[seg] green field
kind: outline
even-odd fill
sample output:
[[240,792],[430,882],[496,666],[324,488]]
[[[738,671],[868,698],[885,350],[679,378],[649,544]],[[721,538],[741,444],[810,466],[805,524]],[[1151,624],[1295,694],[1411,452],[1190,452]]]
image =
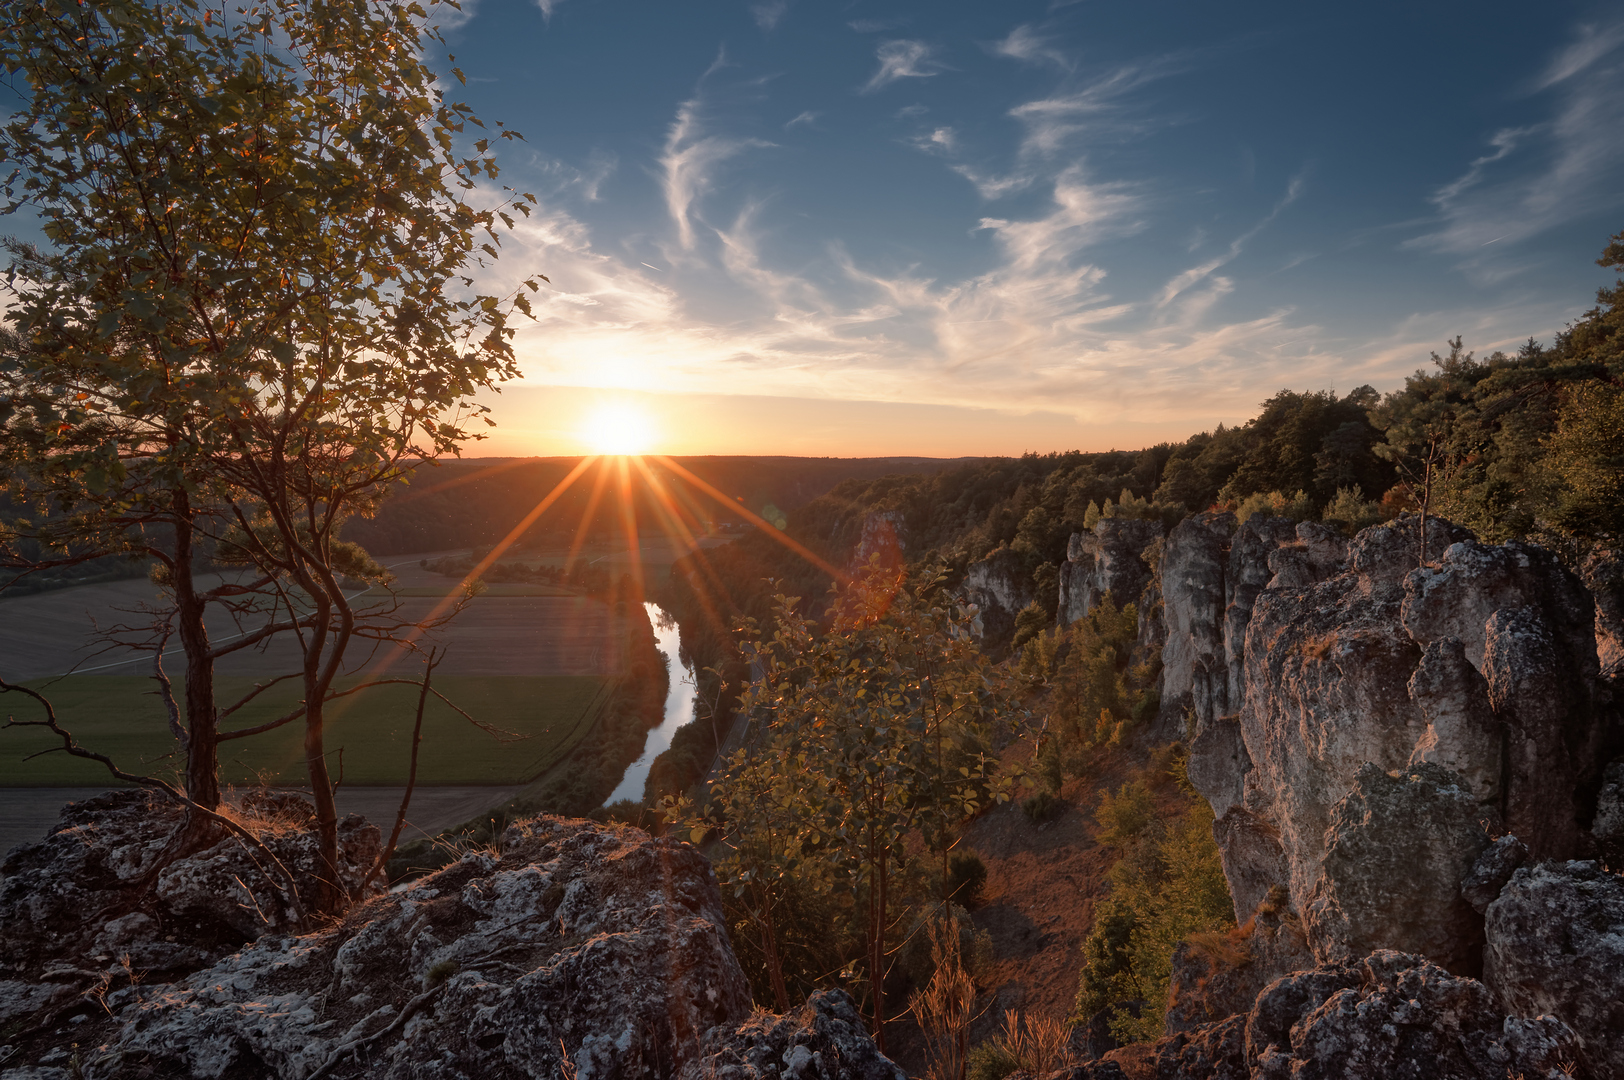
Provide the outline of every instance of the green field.
[[[563,758],[585,735],[605,703],[614,680],[595,676],[445,676],[436,677],[432,685],[477,719],[526,737],[518,741],[498,741],[431,697],[425,715],[417,783],[425,785],[513,785],[527,782]],[[83,746],[108,754],[128,772],[171,775],[180,764],[151,678],[129,676],[74,676],[30,685],[50,698],[60,719]],[[416,686],[396,685],[369,689],[328,705],[328,765],[336,779],[341,764],[346,785],[396,785],[405,783],[417,697]],[[13,728],[0,731],[0,786],[86,786],[108,782],[103,766],[55,752],[25,762],[26,756],[59,744],[47,730]],[[221,745],[221,773],[225,783],[304,783],[302,720],[278,729]],[[250,727],[287,712],[300,698],[294,679],[272,688],[227,720],[226,729]],[[0,695],[0,717],[31,719],[41,716],[36,702],[19,694]],[[217,700],[231,702],[255,684],[250,677],[219,677]]]

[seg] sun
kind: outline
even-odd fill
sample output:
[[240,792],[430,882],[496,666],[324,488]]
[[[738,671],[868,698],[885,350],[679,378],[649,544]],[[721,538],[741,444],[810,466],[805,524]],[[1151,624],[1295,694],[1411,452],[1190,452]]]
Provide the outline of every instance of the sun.
[[634,406],[622,403],[602,405],[588,415],[581,429],[581,436],[594,454],[636,456],[647,452],[652,446],[656,433],[652,422],[646,413]]

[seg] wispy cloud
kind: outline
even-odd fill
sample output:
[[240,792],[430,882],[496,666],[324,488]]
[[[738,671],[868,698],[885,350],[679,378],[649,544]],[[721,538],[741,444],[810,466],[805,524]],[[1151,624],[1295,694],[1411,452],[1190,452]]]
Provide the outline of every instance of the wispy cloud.
[[[1268,214],[1250,229],[1235,238],[1223,253],[1177,275],[1166,284],[1156,298],[1156,308],[1165,308],[1181,295],[1210,278],[1217,271],[1240,255],[1248,242],[1275,220],[1285,208],[1298,200],[1306,187],[1306,169],[1295,175],[1289,182],[1285,193]],[[1219,296],[1232,290],[1232,282],[1224,278],[1212,279],[1213,290],[1204,302],[1209,304]]]
[[1018,26],[1005,38],[989,46],[989,51],[995,55],[1013,59],[1026,64],[1050,64],[1065,70],[1071,70],[1073,62],[1053,43],[1053,39],[1039,34],[1028,25]]
[[565,0],[534,0],[544,16],[544,20],[550,23],[551,18],[557,8],[563,4]]
[[807,110],[801,112],[783,125],[784,130],[788,130],[798,126],[811,126],[817,120],[821,113],[817,111]]
[[782,21],[787,14],[790,6],[789,0],[763,0],[763,2],[753,4],[750,9],[753,18],[758,28],[765,32],[773,31]]
[[882,19],[859,19],[850,21],[847,25],[854,31],[862,34],[876,33],[897,28],[906,24],[908,20],[902,16]]
[[[711,187],[717,166],[748,149],[768,147],[773,144],[758,139],[731,137],[707,132],[702,116],[702,98],[697,96],[680,105],[668,132],[659,162],[662,170],[662,188],[668,212],[677,229],[679,242],[682,248],[691,250],[694,245],[693,215],[695,202]],[[707,76],[723,63],[720,57]]]
[[941,65],[933,59],[933,48],[922,41],[912,40],[895,40],[882,43],[877,50],[878,68],[872,77],[861,89],[861,93],[871,93],[902,79],[932,77],[939,72]]
[[939,126],[930,131],[918,133],[906,140],[908,144],[920,150],[930,153],[952,155],[958,148],[958,135],[951,126]]
[[1514,245],[1578,217],[1624,205],[1624,144],[1612,135],[1624,126],[1624,21],[1605,26],[1587,24],[1577,28],[1572,43],[1552,56],[1530,91],[1551,97],[1549,118],[1534,124],[1500,129],[1488,138],[1488,150],[1470,162],[1460,176],[1435,190],[1429,198],[1436,210],[1435,228],[1406,242],[1404,246],[1462,256],[1458,266],[1482,280],[1495,280],[1520,270]]

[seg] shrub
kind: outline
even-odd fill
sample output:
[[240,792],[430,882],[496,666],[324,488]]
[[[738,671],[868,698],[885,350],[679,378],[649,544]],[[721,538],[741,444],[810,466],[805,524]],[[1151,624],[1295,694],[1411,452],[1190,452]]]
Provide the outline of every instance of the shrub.
[[988,872],[983,860],[973,851],[953,853],[949,858],[948,869],[947,892],[950,901],[967,907],[972,907],[980,904]]
[[969,1054],[965,1080],[1002,1080],[1019,1069],[1019,1062],[996,1040],[989,1040],[974,1048]]
[[1362,490],[1357,484],[1351,488],[1339,488],[1335,495],[1325,507],[1321,516],[1325,524],[1338,524],[1347,535],[1352,536],[1364,529],[1379,523],[1386,518],[1381,502],[1365,499]]
[[1046,789],[1041,789],[1021,802],[1021,809],[1033,823],[1042,823],[1058,817],[1065,808],[1065,802]]
[[1308,520],[1314,516],[1312,502],[1304,491],[1300,490],[1289,497],[1279,491],[1261,492],[1250,495],[1241,500],[1235,511],[1238,523],[1243,523],[1253,515],[1288,518],[1295,521]]
[[1096,818],[1100,826],[1099,841],[1109,846],[1124,848],[1139,838],[1153,819],[1154,807],[1151,791],[1143,778],[1120,785],[1115,797],[1109,792],[1102,793]]

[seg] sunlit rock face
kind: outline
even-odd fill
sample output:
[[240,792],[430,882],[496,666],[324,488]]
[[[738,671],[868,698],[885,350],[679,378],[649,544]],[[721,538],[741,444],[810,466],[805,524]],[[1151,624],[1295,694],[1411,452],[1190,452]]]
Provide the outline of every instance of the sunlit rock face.
[[1101,518],[1092,531],[1073,533],[1068,544],[1067,558],[1059,569],[1059,602],[1057,624],[1063,627],[1087,615],[1109,592],[1118,608],[1130,603],[1141,604],[1143,593],[1154,575],[1147,555],[1154,542],[1163,536],[1163,527],[1160,521],[1119,518]]
[[[1215,831],[1241,922],[1275,883],[1284,886],[1320,960],[1344,962],[1380,947],[1413,951],[1462,974],[1477,972],[1483,937],[1479,912],[1458,889],[1493,834],[1514,832],[1533,861],[1570,858],[1589,842],[1604,762],[1616,749],[1619,727],[1599,675],[1595,605],[1580,581],[1547,552],[1527,544],[1484,545],[1443,520],[1428,521],[1425,567],[1415,518],[1367,529],[1350,544],[1319,526],[1248,522],[1224,544],[1211,516],[1185,522],[1168,538],[1163,583],[1168,625],[1166,698],[1182,691],[1193,715],[1190,775],[1218,815]],[[1221,623],[1212,619],[1220,590],[1228,600]],[[1272,571],[1261,587],[1260,561]]]
[[1022,554],[1007,548],[1000,548],[969,566],[963,588],[966,598],[978,607],[979,635],[995,641],[1007,641],[1014,629],[1016,615],[1034,599],[1035,591],[1030,568]]

